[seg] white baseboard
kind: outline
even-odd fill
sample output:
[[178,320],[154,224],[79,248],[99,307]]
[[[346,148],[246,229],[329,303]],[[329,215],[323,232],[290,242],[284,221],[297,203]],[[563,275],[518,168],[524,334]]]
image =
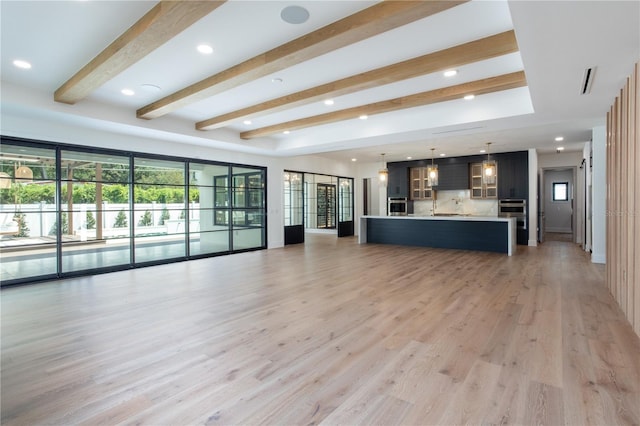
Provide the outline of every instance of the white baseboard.
[[537,246],[537,240],[528,240],[528,246],[535,247]]
[[592,253],[591,259],[592,263],[605,264],[606,262],[606,254],[602,254]]

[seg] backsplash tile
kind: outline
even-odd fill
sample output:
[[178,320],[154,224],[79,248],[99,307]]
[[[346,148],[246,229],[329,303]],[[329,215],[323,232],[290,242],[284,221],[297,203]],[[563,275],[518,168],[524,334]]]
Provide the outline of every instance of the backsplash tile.
[[[449,214],[463,214],[477,216],[482,216],[497,217],[498,211],[498,201],[494,199],[487,200],[470,198],[470,190],[454,190],[452,191],[437,191],[436,208],[436,213]],[[428,216],[432,215],[433,201],[414,201],[414,216]]]

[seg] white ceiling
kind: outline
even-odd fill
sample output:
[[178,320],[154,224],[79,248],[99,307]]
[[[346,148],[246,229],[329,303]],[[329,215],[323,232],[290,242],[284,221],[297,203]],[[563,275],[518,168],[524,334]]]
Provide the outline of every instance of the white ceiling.
[[[383,151],[388,162],[430,156],[430,147],[449,156],[475,154],[489,141],[493,152],[538,148],[542,152],[556,152],[555,136],[563,135],[566,150],[577,150],[590,139],[592,127],[604,124],[606,113],[640,56],[640,1],[488,1],[476,0],[334,51],[151,120],[136,119],[136,109],[259,54],[375,4],[370,1],[229,1],[72,106],[54,102],[52,93],[156,4],[152,1],[0,1],[1,28],[2,113],[22,115],[124,133],[253,153],[282,156],[316,154],[339,160],[377,161]],[[436,73],[337,97],[330,108],[320,102],[255,118],[250,126],[239,123],[218,130],[196,131],[194,123],[214,116],[328,82],[509,30],[514,28],[520,52],[459,67],[457,76],[450,80]],[[347,120],[253,140],[240,139],[239,132],[304,117],[521,70],[525,70],[528,86],[479,96],[471,101],[457,100],[374,115],[365,120]],[[310,12],[310,21],[297,25],[285,23],[280,17],[281,9],[292,4],[302,5]],[[591,94],[579,94],[585,68],[597,67]],[[204,57],[194,49],[201,43],[211,44],[215,53]],[[26,59],[34,65],[29,71],[13,67],[14,59]],[[144,91],[143,84],[160,86],[160,93]],[[129,98],[119,92],[126,87],[137,92]]]

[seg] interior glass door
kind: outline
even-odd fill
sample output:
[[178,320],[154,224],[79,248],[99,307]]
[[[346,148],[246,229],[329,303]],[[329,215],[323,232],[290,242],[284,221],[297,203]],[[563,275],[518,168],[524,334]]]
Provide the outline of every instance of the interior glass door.
[[336,185],[317,183],[317,228],[322,229],[336,229]]
[[304,243],[304,188],[303,184],[304,180],[304,174],[297,172],[285,171],[283,175],[284,185],[284,225],[285,245],[291,244]]
[[354,235],[354,224],[353,217],[354,213],[353,198],[353,186],[354,180],[351,178],[339,178],[338,181],[339,194],[338,199],[338,237],[350,236]]

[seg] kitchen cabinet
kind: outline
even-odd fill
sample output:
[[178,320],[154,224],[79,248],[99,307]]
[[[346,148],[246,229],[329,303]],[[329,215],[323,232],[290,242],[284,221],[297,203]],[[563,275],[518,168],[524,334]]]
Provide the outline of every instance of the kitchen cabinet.
[[[524,151],[492,154],[491,158],[496,160],[498,169],[497,184],[489,187],[482,186],[482,161],[486,159],[486,155],[479,155],[434,159],[439,169],[439,185],[429,189],[435,192],[439,190],[463,190],[470,189],[471,198],[478,199],[514,198],[521,199],[528,199],[528,152]],[[431,164],[431,159],[416,160],[388,163],[389,177],[387,192],[387,197],[404,197],[421,200],[430,198],[414,198],[411,174],[412,169],[425,168]],[[420,187],[417,187],[415,196],[419,196]],[[476,169],[472,169],[472,165],[476,165]],[[424,195],[424,185],[422,189]]]
[[428,167],[415,167],[410,169],[411,200],[432,200],[436,197],[433,188],[429,186],[428,171]]
[[443,164],[439,164],[438,167],[439,171],[438,175],[439,179],[438,185],[433,188],[437,190],[460,190],[469,189],[469,168],[467,162],[457,162],[459,163]]
[[500,167],[500,173],[498,176],[498,195],[500,199],[528,199],[528,152],[524,151],[516,152],[497,154],[496,159]]
[[387,196],[390,197],[408,197],[408,167],[402,163],[390,163],[387,165],[388,171]]
[[498,198],[498,185],[500,173],[498,170],[498,165],[496,165],[496,173],[497,177],[494,184],[487,184],[483,182],[483,163],[472,163],[469,165],[470,173],[470,196],[474,199],[494,199]]

